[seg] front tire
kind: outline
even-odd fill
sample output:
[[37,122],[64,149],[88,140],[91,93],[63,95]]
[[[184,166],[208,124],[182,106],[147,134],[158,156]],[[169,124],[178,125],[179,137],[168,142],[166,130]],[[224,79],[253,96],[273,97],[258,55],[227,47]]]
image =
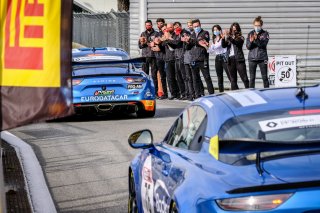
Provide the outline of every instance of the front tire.
[[169,213],[178,213],[179,212],[177,206],[175,202],[173,201],[170,206]]
[[133,174],[133,173],[131,170],[129,177],[129,190],[128,207],[128,213],[138,213],[137,201],[136,199],[135,184]]

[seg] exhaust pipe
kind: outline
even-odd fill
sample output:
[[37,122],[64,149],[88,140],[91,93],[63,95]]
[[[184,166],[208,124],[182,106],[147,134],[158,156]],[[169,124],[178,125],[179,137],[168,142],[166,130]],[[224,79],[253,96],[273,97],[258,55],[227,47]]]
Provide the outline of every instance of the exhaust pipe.
[[112,110],[113,106],[110,104],[99,104],[97,107],[98,110],[104,112]]

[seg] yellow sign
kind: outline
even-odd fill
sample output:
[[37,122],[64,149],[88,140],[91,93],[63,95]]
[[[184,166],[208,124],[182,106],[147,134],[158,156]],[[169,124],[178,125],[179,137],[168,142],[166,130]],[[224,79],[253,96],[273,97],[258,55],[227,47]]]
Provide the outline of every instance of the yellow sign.
[[1,0],[0,5],[1,16],[0,19],[0,38],[1,58],[0,86],[35,87],[60,87],[60,38],[61,6],[61,1],[43,0]]
[[209,153],[217,160],[219,160],[219,139],[217,135],[213,137],[210,140]]

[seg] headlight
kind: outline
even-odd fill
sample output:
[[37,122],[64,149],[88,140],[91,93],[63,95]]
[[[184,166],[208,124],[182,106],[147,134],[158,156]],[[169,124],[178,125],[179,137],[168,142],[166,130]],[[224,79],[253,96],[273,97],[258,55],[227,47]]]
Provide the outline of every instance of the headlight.
[[146,81],[146,79],[142,77],[125,77],[125,80],[129,83],[142,83]]
[[233,211],[237,211],[241,210],[244,211],[265,210],[270,210],[276,208],[288,200],[293,194],[294,193],[292,193],[288,194],[266,195],[258,196],[254,196],[235,198],[230,198],[226,199],[216,200],[218,206],[224,210]]

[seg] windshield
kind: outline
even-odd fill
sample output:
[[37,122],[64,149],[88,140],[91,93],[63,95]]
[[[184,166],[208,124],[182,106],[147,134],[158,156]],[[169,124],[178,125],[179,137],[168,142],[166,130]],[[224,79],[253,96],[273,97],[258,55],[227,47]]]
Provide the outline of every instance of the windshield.
[[97,75],[101,75],[116,74],[120,74],[129,70],[135,69],[131,63],[118,63],[116,64],[102,64],[82,65],[78,65],[73,67],[73,76],[78,76]]
[[[235,139],[252,139],[273,141],[282,142],[280,141],[287,142],[287,141],[300,143],[303,141],[316,140],[320,140],[320,112],[316,109],[298,110],[275,111],[246,115],[233,118],[223,124],[219,132],[219,140],[228,139],[226,140]],[[246,165],[254,163],[256,161],[257,153],[247,154],[235,154],[229,153],[227,154],[220,154],[218,159],[222,162],[234,165]],[[261,152],[261,158],[264,159],[274,156],[278,156],[280,158],[289,154],[298,153],[307,153],[308,149],[302,149],[300,150],[294,150],[265,152]],[[319,112],[317,113],[307,114],[309,112]]]
[[262,140],[285,141],[295,141],[316,140],[320,139],[320,113],[310,114],[305,114],[305,112],[309,112],[310,110],[289,110],[285,111],[272,111],[261,113],[246,115],[233,118],[229,120],[223,124],[219,132],[219,139],[230,139],[245,138]]

